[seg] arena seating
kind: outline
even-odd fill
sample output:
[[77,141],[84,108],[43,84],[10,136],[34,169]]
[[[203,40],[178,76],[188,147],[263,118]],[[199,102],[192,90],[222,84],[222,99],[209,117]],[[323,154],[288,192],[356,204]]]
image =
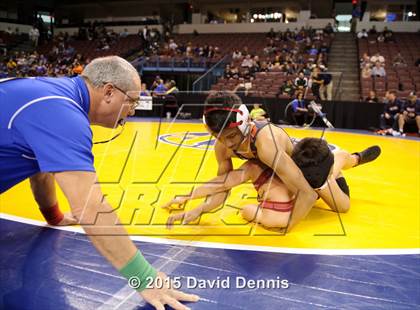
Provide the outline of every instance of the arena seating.
[[[358,39],[358,45],[359,55],[361,57],[365,53],[371,56],[378,52],[385,58],[385,65],[386,77],[376,77],[364,78],[360,77],[361,95],[364,98],[368,96],[370,90],[375,90],[378,97],[383,97],[387,90],[397,90],[398,97],[405,98],[411,92],[415,90],[420,92],[420,73],[419,68],[414,65],[415,61],[420,58],[420,38],[418,34],[400,33],[394,33],[394,37],[395,41],[387,42],[377,42],[374,35],[369,35],[369,39]],[[393,59],[399,52],[407,63],[407,67],[394,67],[392,63]]]
[[[124,38],[119,38],[116,43],[110,46],[110,49],[106,50],[97,50],[98,42],[95,40],[90,41],[88,40],[73,40],[69,43],[75,48],[76,52],[82,54],[85,58],[89,58],[91,59],[97,57],[111,55],[118,55],[123,57],[132,51],[140,48],[140,38],[136,35],[130,35]],[[39,48],[38,52],[42,54],[47,54],[54,44],[55,43],[51,42],[44,45]]]

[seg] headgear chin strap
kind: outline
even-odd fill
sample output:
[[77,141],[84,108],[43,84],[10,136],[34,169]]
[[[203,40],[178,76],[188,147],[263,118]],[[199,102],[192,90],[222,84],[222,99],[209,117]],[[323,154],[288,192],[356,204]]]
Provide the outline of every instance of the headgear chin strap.
[[204,111],[203,118],[203,122],[207,127],[206,119],[205,121],[206,116],[209,112],[216,111],[224,111],[235,112],[236,114],[236,122],[232,122],[228,124],[225,128],[233,128],[237,127],[241,132],[244,136],[248,135],[250,126],[248,121],[249,119],[249,112],[246,106],[247,105],[241,104],[237,109],[228,107],[215,107],[209,108]]

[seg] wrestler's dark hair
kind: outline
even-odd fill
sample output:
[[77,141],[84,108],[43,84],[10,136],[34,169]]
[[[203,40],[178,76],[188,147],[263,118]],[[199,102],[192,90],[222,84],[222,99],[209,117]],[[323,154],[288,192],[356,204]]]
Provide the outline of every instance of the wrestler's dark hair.
[[328,145],[324,140],[317,138],[304,138],[297,143],[294,147],[292,154],[292,158],[298,166],[309,166],[318,165],[330,152]]
[[222,107],[225,108],[238,108],[242,103],[242,101],[239,96],[238,96],[232,92],[224,91],[220,91],[218,92],[214,92],[209,94],[205,101],[204,108],[204,116],[206,124],[212,132],[218,133],[227,127],[231,123],[236,121],[236,112],[233,112],[225,110],[212,110],[212,108]]
[[317,138],[304,138],[295,145],[291,157],[299,168],[300,168],[305,178],[313,188],[318,188],[322,186],[326,180],[333,164],[334,164],[334,157],[328,146],[327,142],[325,140]]

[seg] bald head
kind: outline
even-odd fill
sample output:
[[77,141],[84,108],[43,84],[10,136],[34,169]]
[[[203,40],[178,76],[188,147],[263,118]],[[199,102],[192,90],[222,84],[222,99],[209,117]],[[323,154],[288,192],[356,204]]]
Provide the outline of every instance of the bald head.
[[126,91],[138,89],[140,88],[140,78],[137,71],[129,62],[122,58],[117,56],[104,57],[96,58],[86,66],[81,75],[86,78],[94,87],[100,87],[107,83],[111,83]]

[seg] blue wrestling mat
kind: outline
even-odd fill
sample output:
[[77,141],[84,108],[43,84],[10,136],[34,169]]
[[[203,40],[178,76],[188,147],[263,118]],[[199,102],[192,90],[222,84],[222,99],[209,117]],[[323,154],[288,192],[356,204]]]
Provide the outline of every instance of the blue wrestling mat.
[[[325,308],[334,309],[420,309],[420,255],[349,255],[339,256],[331,255],[285,254],[239,250],[199,248],[188,246],[135,242],[146,258],[157,268],[167,273],[184,291],[201,295],[201,300],[197,303],[187,305],[193,309],[309,309]],[[1,264],[0,309],[151,309],[114,269],[96,251],[86,235],[0,219],[0,256]]]

